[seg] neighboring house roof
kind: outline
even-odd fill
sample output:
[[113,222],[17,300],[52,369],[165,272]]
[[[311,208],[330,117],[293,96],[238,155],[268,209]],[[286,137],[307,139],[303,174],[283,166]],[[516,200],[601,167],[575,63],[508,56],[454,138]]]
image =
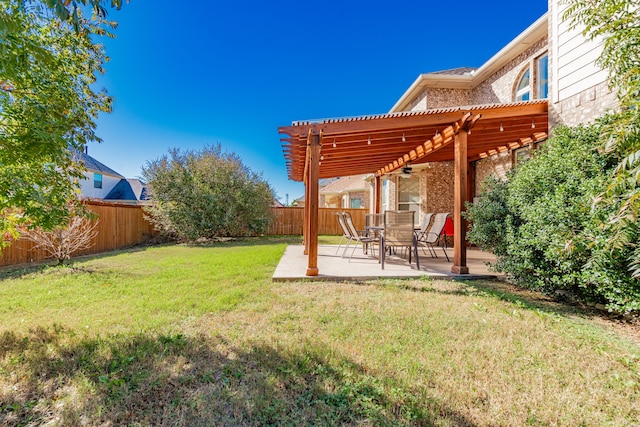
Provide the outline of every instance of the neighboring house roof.
[[77,151],[76,154],[76,160],[84,164],[88,171],[111,175],[117,177],[124,178],[124,176],[115,171],[97,160],[90,156],[85,152]]
[[281,202],[276,199],[274,199],[273,202],[273,207],[280,208],[280,207],[284,207],[284,206]]
[[367,188],[365,179],[369,175],[365,174],[366,175],[358,175],[341,177],[325,187],[320,190],[320,194],[339,194],[358,191],[363,191]]
[[[319,185],[319,188],[320,192],[329,185],[334,182],[340,179],[341,178],[323,178],[318,181]],[[304,203],[305,199],[305,198],[304,194],[298,198],[294,199],[293,204]]]
[[116,186],[103,198],[106,200],[128,200],[145,201],[149,200],[146,184],[138,179],[121,179]]
[[325,187],[330,184],[339,179],[340,178],[322,178],[324,179],[320,179],[318,183],[319,183],[319,188],[321,189]]
[[429,87],[463,89],[472,89],[481,83],[528,48],[534,43],[544,37],[548,36],[548,13],[546,13],[480,67],[474,70],[466,67],[422,74],[418,77],[391,109],[390,113],[407,110],[411,102],[424,88]]

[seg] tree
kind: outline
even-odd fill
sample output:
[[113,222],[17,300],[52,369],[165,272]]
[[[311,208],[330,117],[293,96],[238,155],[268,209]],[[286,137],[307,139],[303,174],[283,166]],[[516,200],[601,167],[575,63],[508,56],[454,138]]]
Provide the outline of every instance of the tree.
[[638,224],[638,215],[640,211],[640,6],[636,0],[572,0],[564,16],[574,28],[582,28],[585,36],[590,39],[604,39],[603,49],[598,61],[601,66],[608,71],[610,87],[616,92],[619,103],[619,111],[611,116],[607,126],[603,127],[601,137],[601,150],[615,156],[618,162],[608,186],[601,196],[598,204],[616,208],[610,216],[603,222],[603,226],[612,230],[606,245],[611,252],[627,251],[632,276],[640,280],[640,228]]
[[187,240],[195,240],[199,238],[248,236],[263,233],[271,220],[271,207],[274,197],[274,191],[261,175],[254,172],[244,165],[236,154],[225,152],[218,146],[206,147],[199,151],[191,151],[181,152],[177,149],[170,150],[169,154],[147,164],[142,171],[150,189],[150,198],[154,204],[145,208],[157,229],[172,237]]
[[[69,201],[76,197],[77,180],[83,177],[84,166],[74,161],[74,150],[82,150],[89,141],[100,141],[95,132],[95,121],[99,113],[110,111],[112,101],[105,90],[95,90],[94,85],[97,74],[102,72],[106,58],[103,46],[93,41],[96,35],[107,34],[109,28],[115,28],[115,24],[105,21],[101,2],[94,0],[75,1],[47,0],[42,3],[19,0],[0,0],[0,232],[3,236],[0,246],[10,237],[16,237],[20,225],[40,226],[48,230],[67,222],[72,215]],[[82,5],[89,5],[97,12],[94,19],[84,19]]]
[[70,219],[69,224],[56,226],[53,230],[44,230],[40,227],[27,230],[24,234],[25,238],[35,243],[34,249],[42,249],[51,257],[57,260],[58,265],[63,265],[65,261],[71,258],[71,255],[78,251],[90,248],[95,244],[94,240],[98,233],[96,229],[98,222],[85,217],[76,216]]

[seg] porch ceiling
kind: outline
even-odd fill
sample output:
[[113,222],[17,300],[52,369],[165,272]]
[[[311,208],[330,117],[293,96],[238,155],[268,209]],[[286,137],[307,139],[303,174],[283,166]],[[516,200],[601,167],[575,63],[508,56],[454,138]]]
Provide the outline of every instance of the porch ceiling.
[[307,139],[310,132],[321,134],[321,144],[319,178],[324,178],[371,173],[382,174],[391,172],[409,161],[413,164],[454,160],[453,135],[456,124],[470,112],[473,119],[478,118],[468,137],[468,159],[475,160],[545,139],[548,132],[548,107],[546,99],[506,104],[482,105],[358,117],[295,122],[291,125],[278,128],[279,133],[286,135],[282,140],[289,178],[296,181],[303,181],[306,157]]

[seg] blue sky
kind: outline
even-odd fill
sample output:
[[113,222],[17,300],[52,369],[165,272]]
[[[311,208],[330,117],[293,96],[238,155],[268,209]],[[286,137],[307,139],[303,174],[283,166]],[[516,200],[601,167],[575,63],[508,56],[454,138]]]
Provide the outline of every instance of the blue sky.
[[112,10],[108,17],[119,22],[116,39],[103,39],[110,61],[99,81],[115,99],[113,113],[99,117],[98,132],[105,142],[89,146],[89,154],[129,178],[141,176],[141,166],[167,153],[170,148],[199,149],[208,144],[220,143],[225,150],[237,153],[252,170],[263,174],[284,202],[288,193],[290,201],[303,194],[303,185],[288,180],[277,127],[290,124],[295,120],[386,113],[421,73],[465,66],[479,67],[547,11],[547,1],[536,0],[522,3],[505,1],[456,3],[421,1],[333,1],[270,2],[241,0],[204,1],[132,0],[119,11]]

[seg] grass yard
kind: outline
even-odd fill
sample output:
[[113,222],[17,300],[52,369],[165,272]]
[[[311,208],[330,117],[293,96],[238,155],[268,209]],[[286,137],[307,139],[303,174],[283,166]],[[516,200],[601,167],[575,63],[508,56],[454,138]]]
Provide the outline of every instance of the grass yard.
[[124,252],[78,261],[70,267],[3,273],[0,282],[0,425],[256,425],[357,425],[516,426],[520,425],[613,426],[637,425],[640,418],[640,345],[634,326],[622,325],[495,282],[456,282],[421,280],[332,283],[325,282],[273,283],[269,280],[286,246],[287,239],[269,239],[204,247],[166,246]]

